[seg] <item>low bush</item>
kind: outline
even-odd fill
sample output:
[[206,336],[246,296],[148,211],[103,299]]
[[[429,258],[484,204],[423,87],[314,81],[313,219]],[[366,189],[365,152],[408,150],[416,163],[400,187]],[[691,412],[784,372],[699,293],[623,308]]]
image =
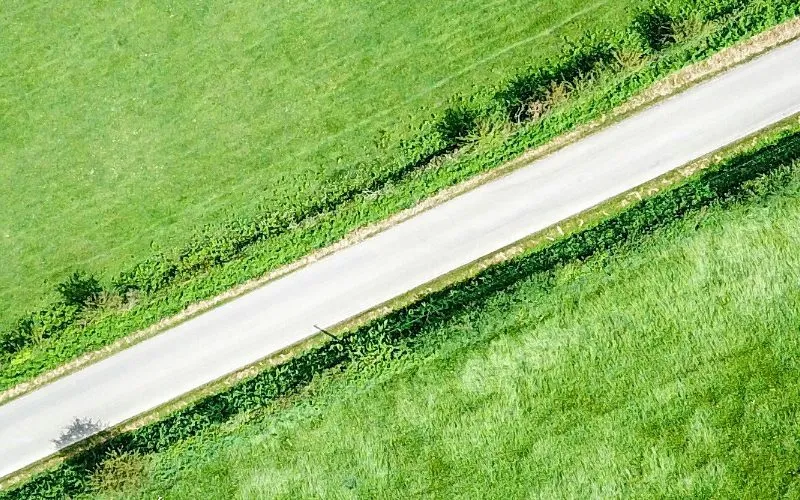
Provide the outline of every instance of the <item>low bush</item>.
[[460,145],[465,143],[469,135],[474,129],[477,123],[477,113],[472,109],[462,104],[463,105],[456,105],[445,110],[444,114],[437,124],[437,131],[445,142],[454,146]]
[[[619,49],[609,42],[591,36],[580,42],[570,44],[561,58],[544,66],[519,75],[494,95],[494,98],[507,114],[510,120],[517,123],[540,118],[550,107],[553,89],[573,85],[614,60]],[[531,103],[539,104],[540,110],[536,113],[531,112]]]
[[674,18],[659,6],[657,6],[651,9],[641,12],[634,18],[632,25],[632,30],[639,38],[643,46],[653,52],[659,52],[675,41]]
[[64,304],[81,308],[95,300],[102,291],[99,281],[93,276],[80,271],[76,271],[64,281],[56,286],[56,290],[60,295]]
[[796,175],[796,159],[800,158],[800,133],[791,133],[766,141],[753,150],[724,161],[677,186],[631,206],[621,213],[547,246],[490,268],[463,283],[435,293],[415,304],[373,322],[327,344],[304,353],[276,367],[268,369],[218,394],[209,396],[159,421],[130,432],[119,434],[74,455],[53,470],[41,474],[15,489],[0,494],[0,498],[63,498],[86,492],[92,487],[94,477],[101,475],[107,459],[113,460],[122,455],[139,457],[162,450],[240,414],[258,409],[274,399],[290,394],[310,382],[317,375],[344,363],[363,363],[373,359],[385,359],[395,357],[398,341],[419,335],[446,321],[460,311],[476,307],[492,295],[523,279],[537,275],[545,285],[555,269],[565,264],[599,254],[615,252],[622,246],[640,243],[646,235],[669,226],[682,217],[714,204],[723,205],[768,195],[781,187],[787,175]]

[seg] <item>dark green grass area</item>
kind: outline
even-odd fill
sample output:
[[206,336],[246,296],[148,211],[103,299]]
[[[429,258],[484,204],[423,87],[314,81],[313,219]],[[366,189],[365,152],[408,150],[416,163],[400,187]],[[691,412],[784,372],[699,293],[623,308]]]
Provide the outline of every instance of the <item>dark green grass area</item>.
[[630,495],[637,496],[733,494],[760,496],[791,493],[800,453],[795,419],[798,406],[796,327],[800,321],[800,258],[795,251],[800,237],[800,166],[791,161],[800,155],[800,136],[782,133],[676,187],[635,205],[611,219],[504,264],[296,358],[142,428],[92,446],[8,493],[7,498],[109,495],[177,498],[363,495],[494,496],[537,492],[542,496]]
[[431,2],[303,1],[172,2],[162,5],[124,2],[60,3],[8,0],[0,12],[0,284],[0,319],[12,318],[35,307],[72,269],[83,269],[110,279],[125,267],[152,254],[151,244],[168,249],[185,242],[196,228],[220,219],[281,207],[287,198],[313,198],[331,182],[346,182],[347,170],[370,168],[361,164],[383,132],[397,133],[424,120],[451,95],[510,76],[524,66],[559,54],[562,36],[576,37],[589,27],[601,29],[629,23],[629,8],[643,3],[638,0],[614,1],[504,2],[458,1]]

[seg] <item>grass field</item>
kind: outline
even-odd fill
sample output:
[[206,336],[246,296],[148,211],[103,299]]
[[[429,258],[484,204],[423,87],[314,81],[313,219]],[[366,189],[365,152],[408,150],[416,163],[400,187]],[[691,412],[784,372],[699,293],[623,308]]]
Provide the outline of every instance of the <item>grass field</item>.
[[[589,223],[576,233],[567,226],[567,235],[482,271],[477,275],[341,335],[339,340],[324,343],[225,387],[213,389],[179,409],[159,414],[159,418],[133,430],[114,432],[69,453],[62,462],[31,477],[25,474],[3,483],[0,499],[80,497],[85,494],[123,490],[126,495],[136,493],[130,489],[149,481],[159,490],[172,483],[185,464],[179,456],[197,451],[196,463],[249,429],[259,433],[284,420],[295,431],[304,432],[304,408],[318,413],[354,397],[362,397],[391,379],[414,373],[435,362],[447,374],[449,365],[460,359],[450,354],[476,349],[496,338],[515,333],[511,329],[490,327],[512,310],[517,317],[526,315],[517,306],[529,307],[537,325],[541,323],[560,332],[572,331],[574,319],[621,274],[623,285],[634,281],[627,271],[634,269],[643,280],[648,265],[663,263],[670,278],[653,281],[674,295],[684,287],[691,292],[698,286],[710,295],[690,299],[726,309],[732,301],[718,292],[736,291],[745,286],[771,286],[764,276],[754,274],[752,282],[724,281],[733,276],[714,271],[728,247],[764,260],[776,256],[740,248],[762,238],[766,252],[792,251],[797,194],[800,190],[800,135],[796,118],[723,152],[721,158],[691,166],[696,173],[686,180],[686,168],[669,178],[670,188],[648,196],[646,185],[634,204],[613,202],[598,208],[613,213],[598,220],[589,215]],[[634,326],[645,328],[648,317],[656,318],[653,335],[666,325],[669,334],[678,333],[663,316],[673,313],[672,296],[658,289],[649,296],[661,295],[667,312],[659,316],[640,311],[630,289],[622,287],[611,312],[633,307]],[[680,283],[684,275],[671,269],[673,260],[679,264],[701,264],[701,283]],[[775,311],[764,310],[769,321],[776,312],[790,317],[764,323],[765,333],[792,320],[797,308],[789,301]],[[776,281],[790,301],[794,260],[786,258],[787,280]],[[750,233],[750,238],[738,238],[722,244],[731,227]],[[717,315],[706,319],[713,323],[698,328],[733,328]],[[713,230],[712,244],[696,247],[696,238]],[[626,342],[643,338],[626,339],[618,327],[613,334]],[[781,266],[772,266],[779,270],[766,277],[781,278]],[[763,231],[758,224],[768,219],[773,223]],[[734,263],[740,274],[747,259]],[[596,320],[600,311],[592,310],[587,319]],[[674,258],[663,250],[684,252]],[[361,427],[368,415],[356,420]],[[624,326],[616,316],[610,322]],[[625,360],[620,366],[638,366]],[[688,302],[675,300],[675,308]],[[690,259],[683,254],[695,250]],[[554,385],[547,390],[564,390]]]
[[389,360],[367,360],[339,373],[318,377],[304,393],[274,405],[265,414],[242,418],[151,456],[123,456],[94,477],[99,496],[187,498],[409,497],[527,497],[656,496],[761,498],[800,494],[796,468],[800,457],[800,386],[795,375],[800,367],[800,340],[796,334],[800,318],[800,254],[800,164],[777,175],[781,188],[751,189],[769,193],[727,207],[713,206],[672,224],[633,246],[525,280],[454,317]]
[[627,24],[631,8],[642,1],[491,2],[466,1],[382,3],[325,1],[173,3],[160,7],[139,2],[67,3],[54,8],[49,2],[10,0],[0,14],[0,214],[0,319],[9,320],[37,306],[72,269],[84,269],[107,278],[152,253],[151,245],[167,249],[188,239],[194,229],[218,218],[277,206],[287,198],[310,197],[362,160],[383,131],[399,134],[406,126],[418,124],[451,95],[504,78],[528,64],[558,54],[562,36],[576,37],[588,26],[599,29]]
[[[67,10],[46,9],[39,4],[0,13],[11,75],[0,82],[0,100],[10,103],[3,114],[0,195],[0,248],[5,266],[0,266],[0,392],[154,324],[346,237],[353,230],[382,220],[470,177],[498,166],[581,125],[599,119],[664,77],[800,14],[800,4],[791,0],[669,0],[668,11],[643,11],[650,21],[636,22],[647,0],[614,3],[480,4],[472,3],[381,7],[319,3],[267,8],[249,4],[223,9],[193,9],[109,6]],[[85,271],[101,279],[83,298],[56,293],[56,285],[73,270]],[[257,21],[274,19],[269,31]]]

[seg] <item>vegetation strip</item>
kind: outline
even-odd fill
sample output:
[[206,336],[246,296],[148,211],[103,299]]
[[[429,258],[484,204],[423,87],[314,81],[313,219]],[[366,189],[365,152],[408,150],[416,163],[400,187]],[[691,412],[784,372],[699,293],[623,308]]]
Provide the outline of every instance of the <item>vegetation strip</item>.
[[[557,267],[630,244],[686,215],[712,205],[723,205],[771,192],[789,172],[784,167],[800,156],[800,132],[782,132],[778,138],[768,139],[753,150],[724,161],[690,178],[680,185],[635,204],[617,215],[550,245],[490,268],[463,283],[435,293],[412,305],[368,324],[336,340],[303,353],[238,384],[221,393],[209,396],[156,422],[127,433],[98,435],[53,470],[36,476],[28,482],[5,493],[8,498],[44,497],[51,498],[79,494],[89,487],[88,478],[107,457],[121,453],[147,454],[157,452],[238,415],[256,410],[271,401],[293,393],[325,371],[370,358],[390,359],[395,355],[398,342],[416,335],[433,324],[440,324],[458,312],[479,305],[488,297],[525,277],[550,274]],[[752,182],[766,176],[767,181]]]
[[504,162],[571,129],[603,115],[670,72],[703,59],[732,44],[798,14],[800,7],[794,1],[738,1],[687,6],[679,3],[642,12],[628,30],[591,36],[571,44],[563,58],[525,73],[503,85],[460,98],[437,119],[424,125],[417,136],[399,143],[395,162],[384,165],[377,171],[368,168],[369,176],[346,188],[336,184],[335,190],[292,208],[209,227],[179,252],[159,254],[116,277],[109,288],[87,273],[76,272],[58,287],[61,300],[42,310],[24,316],[0,334],[0,389],[8,389],[94,349],[99,349],[128,334],[150,326],[200,300],[214,296],[339,239],[352,230],[409,207],[421,199]]

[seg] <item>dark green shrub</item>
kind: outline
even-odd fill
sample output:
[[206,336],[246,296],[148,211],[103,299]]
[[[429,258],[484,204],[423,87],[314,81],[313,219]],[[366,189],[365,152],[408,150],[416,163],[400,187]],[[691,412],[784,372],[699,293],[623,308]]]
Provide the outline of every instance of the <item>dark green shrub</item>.
[[456,146],[463,144],[466,140],[467,136],[475,129],[477,122],[477,115],[476,111],[462,104],[458,104],[447,109],[441,119],[437,124],[437,130],[445,142],[451,145]]
[[675,21],[671,15],[667,13],[663,7],[656,5],[656,6],[638,13],[634,18],[632,22],[631,29],[639,38],[645,48],[653,52],[658,52],[675,42],[675,38],[674,25]]
[[611,43],[598,40],[592,37],[587,37],[584,41],[570,44],[562,57],[543,66],[521,74],[513,79],[503,88],[494,94],[494,100],[506,113],[512,122],[521,122],[533,118],[527,111],[529,103],[535,101],[546,102],[548,93],[554,84],[572,84],[592,73],[599,65],[609,63],[614,60],[614,49]]
[[32,340],[34,322],[30,315],[19,319],[14,326],[4,331],[0,332],[0,353],[5,354],[12,354],[18,352],[28,344]]
[[64,281],[56,286],[56,290],[60,295],[65,304],[74,306],[83,307],[96,298],[102,290],[100,283],[95,277],[82,271],[76,271]]

